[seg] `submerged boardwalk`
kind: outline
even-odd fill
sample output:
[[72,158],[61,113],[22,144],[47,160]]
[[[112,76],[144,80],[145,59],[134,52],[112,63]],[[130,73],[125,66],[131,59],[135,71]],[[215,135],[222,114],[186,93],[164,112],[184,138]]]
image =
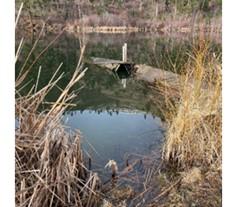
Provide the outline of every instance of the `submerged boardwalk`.
[[119,66],[124,65],[131,65],[132,71],[133,74],[136,79],[145,81],[149,83],[153,83],[157,81],[167,82],[170,86],[177,87],[179,86],[179,75],[172,72],[167,71],[150,66],[142,64],[135,64],[131,62],[124,62],[119,60],[115,60],[102,58],[95,57],[93,58],[92,59],[92,63],[108,69],[111,70],[116,70]]

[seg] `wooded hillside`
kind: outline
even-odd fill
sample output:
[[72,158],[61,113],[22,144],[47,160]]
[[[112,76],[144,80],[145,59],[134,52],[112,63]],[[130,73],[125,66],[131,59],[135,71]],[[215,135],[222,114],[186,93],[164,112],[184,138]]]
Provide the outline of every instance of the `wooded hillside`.
[[198,12],[202,13],[202,15],[206,17],[210,17],[221,14],[221,10],[222,0],[16,0],[16,6],[18,9],[20,2],[24,1],[25,6],[25,10],[27,9],[34,16],[55,16],[60,17],[64,19],[81,18],[86,16],[92,19],[98,16],[105,19],[109,19],[113,20],[118,16],[124,21],[128,20],[131,21],[135,18],[137,19],[150,20],[162,19],[170,15],[174,16],[184,14],[192,14]]

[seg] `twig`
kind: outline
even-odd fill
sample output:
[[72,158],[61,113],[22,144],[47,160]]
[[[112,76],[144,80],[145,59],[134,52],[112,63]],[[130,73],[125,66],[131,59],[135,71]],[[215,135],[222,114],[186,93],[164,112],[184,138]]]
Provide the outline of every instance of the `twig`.
[[180,183],[181,179],[180,177],[177,181],[168,188],[159,194],[154,200],[157,201],[163,196],[169,192],[171,190],[177,185]]

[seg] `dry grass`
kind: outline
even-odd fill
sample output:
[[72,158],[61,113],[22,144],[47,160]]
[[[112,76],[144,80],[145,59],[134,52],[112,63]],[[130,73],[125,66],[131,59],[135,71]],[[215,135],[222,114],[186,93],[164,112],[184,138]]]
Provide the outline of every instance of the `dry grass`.
[[[33,206],[37,207],[40,206],[44,207],[55,206],[78,206],[89,207],[97,205],[98,199],[99,178],[96,173],[93,173],[85,168],[83,155],[80,144],[81,139],[79,134],[73,134],[68,132],[62,124],[61,116],[74,96],[72,88],[83,76],[86,70],[82,70],[82,59],[85,47],[81,47],[81,55],[77,67],[70,81],[56,101],[47,110],[43,111],[39,109],[44,101],[46,96],[49,92],[58,82],[64,75],[57,73],[62,65],[62,62],[47,85],[43,89],[38,89],[38,81],[40,77],[40,71],[35,84],[31,89],[28,94],[21,96],[21,91],[24,86],[24,81],[32,66],[27,69],[22,69],[19,75],[16,79],[16,104],[15,108],[16,118],[15,162],[15,198],[16,206]],[[16,63],[20,54],[21,48],[24,44],[20,44],[16,56]],[[30,57],[35,45],[29,55]],[[27,59],[24,65],[26,65]]]
[[181,79],[181,88],[179,92],[180,99],[172,106],[170,106],[170,110],[168,116],[168,129],[163,152],[163,159],[166,161],[173,161],[177,162],[179,166],[186,167],[194,165],[210,165],[221,160],[221,89],[222,85],[221,72],[221,65],[216,61],[214,57],[210,60],[206,60],[208,48],[206,44],[200,46],[195,52],[195,57],[191,57],[190,63],[187,64],[188,67],[186,75]]
[[180,88],[176,90],[167,88],[163,92],[175,92],[176,98],[166,95],[166,110],[165,114],[168,125],[165,142],[163,148],[162,158],[165,165],[165,180],[161,194],[154,199],[155,203],[160,202],[160,206],[221,206],[221,177],[222,143],[221,126],[222,128],[221,103],[222,98],[221,94],[222,86],[221,65],[217,57],[213,53],[213,57],[209,58],[207,54],[209,50],[207,43],[201,42],[198,47],[194,50],[194,54],[186,65],[186,73],[180,78]]
[[39,108],[48,92],[60,80],[61,76],[55,80],[54,79],[45,87],[37,92],[30,93],[22,98],[17,90],[18,97],[16,100],[16,117],[18,121],[16,132],[16,187],[16,206],[93,206],[97,201],[98,175],[87,170],[83,163],[83,154],[80,145],[80,134],[72,134],[66,131],[61,122],[61,115],[66,108],[69,101],[73,98],[73,94],[68,93],[72,86],[82,77],[83,73],[80,72],[80,68],[77,68],[71,80],[58,99],[50,108],[47,112],[45,111],[38,112]]
[[[163,181],[163,185],[159,184],[161,188],[161,193],[151,200],[152,206],[170,206],[221,206],[221,82],[221,66],[216,57],[207,60],[208,45],[200,44],[195,51],[194,55],[186,65],[186,74],[181,77],[181,83],[179,88],[170,88],[164,84],[165,110],[166,121],[168,122],[166,140],[164,144],[162,157],[166,166],[166,172]],[[20,96],[23,82],[32,66],[28,69],[23,67],[16,81],[16,117],[17,121],[16,134],[16,198],[16,206],[84,206],[89,207],[98,205],[98,197],[99,179],[96,173],[93,173],[86,169],[80,144],[80,135],[68,133],[61,122],[61,116],[74,96],[70,91],[75,83],[83,76],[81,61],[84,48],[83,46],[78,65],[72,78],[55,103],[51,105],[48,111],[42,111],[38,110],[50,90],[56,85],[63,75],[58,74],[61,64],[49,83],[43,88],[38,90],[38,80],[26,96]],[[139,196],[140,206],[144,206],[145,191]],[[167,171],[175,171],[175,176],[170,176]],[[20,54],[20,48],[16,56],[16,61]],[[110,206],[108,202],[104,205]],[[149,187],[147,192],[151,192]],[[33,52],[33,48],[29,55]]]

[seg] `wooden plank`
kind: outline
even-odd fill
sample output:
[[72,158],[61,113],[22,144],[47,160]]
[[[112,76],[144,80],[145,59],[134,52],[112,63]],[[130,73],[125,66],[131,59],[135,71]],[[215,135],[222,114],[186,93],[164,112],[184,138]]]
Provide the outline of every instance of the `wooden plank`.
[[116,68],[119,68],[117,67],[121,64],[134,64],[132,63],[125,62],[118,60],[108,59],[102,58],[92,57],[91,60],[92,60],[92,64],[95,64],[108,69],[113,70]]
[[95,64],[99,64],[97,65],[104,64],[102,65],[107,64],[118,64],[125,63],[123,61],[110,59],[101,58],[95,57],[90,58],[92,59],[92,63]]
[[92,63],[100,66],[101,67],[106,68],[110,70],[114,70],[113,69],[118,67],[121,63],[124,63],[121,61],[109,59],[99,58],[90,58],[92,59]]

